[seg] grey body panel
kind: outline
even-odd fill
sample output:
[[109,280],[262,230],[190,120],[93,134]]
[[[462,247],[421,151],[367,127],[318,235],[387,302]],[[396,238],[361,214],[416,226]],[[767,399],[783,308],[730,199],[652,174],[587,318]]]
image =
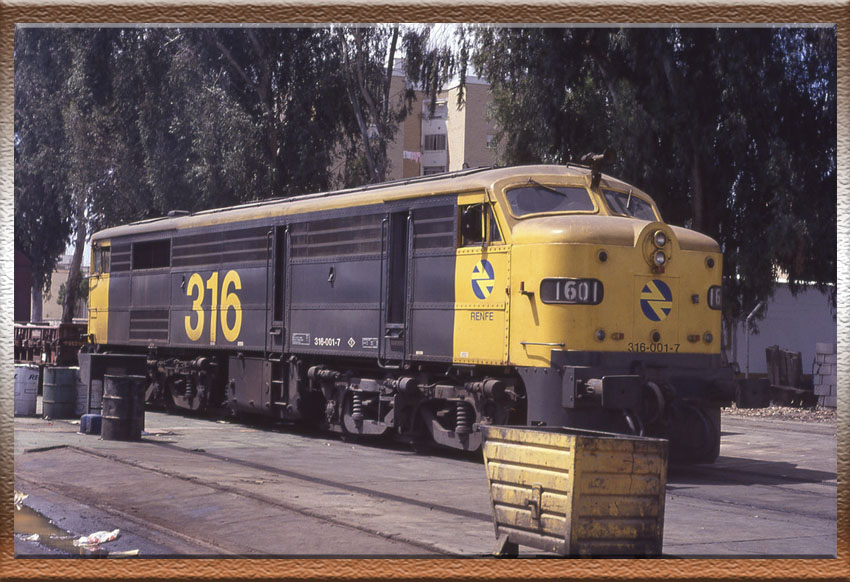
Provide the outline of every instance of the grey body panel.
[[[382,221],[392,212],[410,214],[413,227],[408,253],[409,288],[405,288],[404,340],[392,344],[406,360],[451,361],[454,323],[455,195],[405,201],[401,204],[369,206],[287,217],[266,218],[254,221],[124,237],[112,240],[113,257],[109,297],[109,345],[152,346],[205,350],[237,350],[241,352],[309,354],[377,359],[385,330],[389,249]],[[171,254],[166,267],[133,269],[133,247],[138,241],[170,240]],[[274,228],[288,229],[288,249],[282,290],[275,286]],[[235,294],[241,305],[241,324],[238,336],[228,341],[221,326],[235,327],[235,309],[222,310],[222,302],[227,294]],[[273,303],[275,293],[284,296],[282,318],[274,322]],[[239,284],[223,288],[227,274],[237,272]],[[187,328],[201,328],[200,336],[195,341],[187,335]],[[201,291],[203,296],[200,306],[203,322],[194,307]],[[214,290],[217,310],[211,309]],[[195,274],[201,283],[189,284]],[[424,224],[417,235],[417,219]]]

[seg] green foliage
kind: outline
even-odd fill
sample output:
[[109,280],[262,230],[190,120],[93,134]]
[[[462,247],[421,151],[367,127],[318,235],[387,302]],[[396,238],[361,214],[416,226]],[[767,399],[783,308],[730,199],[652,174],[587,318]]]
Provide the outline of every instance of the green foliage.
[[65,73],[70,65],[70,57],[67,53],[51,51],[53,35],[41,30],[15,29],[15,46],[14,175],[14,234],[15,246],[27,254],[32,261],[33,286],[48,291],[54,266],[63,253],[72,225],[72,202],[65,184],[66,159],[64,155],[65,129],[62,120],[61,92]]
[[719,240],[725,257],[726,316],[735,320],[771,294],[777,269],[787,273],[793,291],[806,281],[835,294],[836,264],[836,34],[834,28],[619,28],[523,28],[471,27],[467,32],[477,73],[491,83],[503,164],[577,161],[584,153],[613,148],[618,160],[606,171],[637,185],[654,196],[669,222],[695,228]]
[[[503,163],[568,162],[611,146],[618,158],[609,171],[654,195],[669,222],[692,227],[718,239],[724,251],[728,317],[738,317],[770,294],[777,269],[787,273],[793,287],[811,281],[834,292],[836,272],[836,34],[834,28],[540,28],[458,27],[455,43],[435,40],[430,26],[379,25],[367,27],[285,28],[17,28],[15,34],[15,244],[32,258],[34,283],[44,288],[69,239],[82,240],[94,230],[179,209],[194,211],[257,199],[325,190],[340,182],[351,186],[385,179],[388,168],[387,148],[411,104],[413,85],[434,93],[449,80],[472,69],[490,83]],[[409,85],[396,92],[389,90],[395,55],[404,54]]]
[[[160,216],[173,209],[195,211],[259,199],[326,190],[340,182],[352,185],[385,180],[388,164],[386,149],[411,102],[412,91],[389,92],[395,50],[402,45],[421,71],[431,62],[415,56],[416,43],[427,37],[428,28],[417,30],[385,25],[368,27],[250,28],[17,28],[15,35],[15,245],[32,257],[34,284],[49,289],[51,273],[69,241],[81,247],[89,232],[139,219]],[[82,252],[75,254],[70,277],[77,278]]]
[[[75,291],[75,299],[79,301],[85,301],[88,299],[89,289],[88,280],[82,277],[78,279],[77,289]],[[60,305],[65,305],[67,293],[66,292],[67,283],[62,283],[59,288],[56,300],[56,303]]]

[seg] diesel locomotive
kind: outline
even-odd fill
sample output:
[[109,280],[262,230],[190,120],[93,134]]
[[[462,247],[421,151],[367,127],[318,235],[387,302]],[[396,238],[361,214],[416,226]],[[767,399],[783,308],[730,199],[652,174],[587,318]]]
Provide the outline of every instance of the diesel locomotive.
[[88,350],[114,356],[117,366],[127,355],[145,356],[149,400],[187,411],[224,407],[232,412],[309,423],[351,436],[388,435],[466,450],[481,447],[481,424],[570,426],[669,438],[672,460],[709,463],[719,454],[720,411],[741,389],[721,359],[721,256],[718,244],[706,235],[664,223],[655,202],[643,191],[583,165],[541,165],[467,170],[340,191],[276,199],[193,213],[172,210],[167,216],[103,230],[92,237]]

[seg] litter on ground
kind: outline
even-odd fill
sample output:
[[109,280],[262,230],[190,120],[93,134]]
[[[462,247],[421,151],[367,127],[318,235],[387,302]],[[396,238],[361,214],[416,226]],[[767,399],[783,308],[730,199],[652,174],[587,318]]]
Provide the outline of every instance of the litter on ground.
[[77,547],[86,546],[86,547],[95,546],[110,541],[115,540],[120,534],[119,528],[111,531],[101,531],[95,532],[87,536],[84,536],[74,540],[73,545]]

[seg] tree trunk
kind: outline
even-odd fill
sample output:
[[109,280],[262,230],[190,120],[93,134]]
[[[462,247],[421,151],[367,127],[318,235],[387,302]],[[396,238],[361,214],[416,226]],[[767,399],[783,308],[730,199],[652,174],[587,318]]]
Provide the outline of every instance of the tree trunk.
[[705,232],[704,209],[704,183],[700,157],[696,140],[692,137],[692,174],[693,196],[691,201],[693,217],[693,229],[699,232]]
[[78,299],[78,293],[79,283],[81,276],[81,264],[83,255],[86,245],[87,227],[85,217],[85,207],[84,203],[80,203],[77,214],[76,223],[76,227],[75,248],[71,264],[69,268],[69,273],[65,288],[65,293],[62,314],[62,323],[71,323],[75,314],[76,306]]
[[378,179],[377,166],[376,161],[373,156],[372,147],[370,142],[369,133],[357,95],[355,87],[360,87],[356,84],[351,69],[357,65],[352,64],[348,54],[348,46],[343,29],[338,31],[338,33],[343,61],[344,72],[346,79],[346,87],[349,99],[363,140],[365,157],[367,165],[370,183],[376,183],[382,181]]
[[31,289],[31,312],[30,321],[33,322],[38,323],[42,321],[43,306],[43,293],[42,286],[34,282]]

